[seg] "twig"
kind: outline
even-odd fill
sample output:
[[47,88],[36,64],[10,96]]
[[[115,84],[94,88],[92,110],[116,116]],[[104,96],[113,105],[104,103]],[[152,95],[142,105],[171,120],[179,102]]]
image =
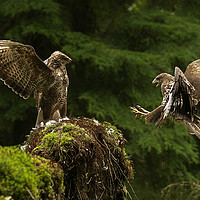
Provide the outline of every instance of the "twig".
[[28,188],[29,187],[25,187],[25,188],[33,200],[35,200],[34,196],[32,194]]

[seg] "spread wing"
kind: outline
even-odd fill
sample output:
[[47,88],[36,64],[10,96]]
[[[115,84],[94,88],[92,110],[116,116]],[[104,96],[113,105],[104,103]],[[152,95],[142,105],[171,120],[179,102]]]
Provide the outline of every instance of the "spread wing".
[[158,124],[161,125],[164,121],[166,117],[171,116],[178,120],[191,119],[193,118],[193,112],[195,108],[198,103],[196,96],[195,89],[191,83],[188,80],[181,70],[177,67],[176,66],[174,75],[175,79],[174,83],[171,85],[171,89],[167,98],[167,100],[163,109],[160,120],[159,119]]
[[171,116],[179,120],[189,120],[193,121],[195,117],[194,112],[197,108],[200,98],[200,59],[189,64],[184,74],[178,67],[175,67],[174,77],[174,81],[172,85],[170,90],[167,95],[162,97],[167,101],[163,101],[163,105],[165,105],[161,114],[161,117],[157,124],[162,124],[167,116]]
[[[196,115],[194,113],[195,110],[197,110],[197,106],[199,102],[198,92],[197,88],[195,88],[191,82],[195,81],[198,77],[199,76],[193,77],[192,74],[195,73],[194,69],[199,67],[200,62],[198,60],[198,65],[194,62],[189,65],[189,69],[186,70],[187,73],[183,74],[183,73],[177,66],[175,69],[175,75],[174,73],[175,80],[174,84],[173,84],[164,108],[163,109],[161,113],[161,117],[157,122],[160,126],[163,123],[166,117],[171,116],[175,119],[178,120],[182,120],[186,126],[190,134],[195,134],[199,139],[200,137],[200,118]],[[190,81],[188,80],[189,78],[187,77],[190,77]],[[195,68],[192,67],[194,66]]]
[[188,66],[184,74],[177,66],[175,69],[175,75],[174,73],[175,79],[175,83],[172,92],[172,100],[171,111],[173,115],[176,119],[189,119],[194,120],[194,110],[196,110],[199,102],[200,96],[200,60],[197,60],[188,65]]
[[193,119],[193,113],[196,108],[198,101],[195,88],[193,85],[187,78],[183,73],[177,66],[175,69],[175,82],[174,87],[172,92],[173,100],[172,108],[171,109],[176,119],[177,118],[178,118],[177,114],[185,116],[191,119]]
[[190,83],[194,86],[198,101],[200,100],[200,59],[199,59],[195,61],[194,61],[188,65],[184,74],[185,74],[185,76]]
[[43,90],[46,86],[51,84],[54,80],[54,75],[53,77],[52,71],[37,55],[33,47],[28,45],[24,45],[19,43],[8,40],[0,40],[0,79],[4,81],[5,84],[22,97],[26,99],[37,89],[39,91]]

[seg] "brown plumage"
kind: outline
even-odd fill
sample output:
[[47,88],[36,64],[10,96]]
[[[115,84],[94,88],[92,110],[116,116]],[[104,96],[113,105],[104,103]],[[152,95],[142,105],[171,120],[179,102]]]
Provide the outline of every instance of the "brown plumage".
[[199,105],[200,97],[200,59],[189,64],[184,74],[177,66],[175,69],[174,76],[166,73],[162,73],[157,76],[153,81],[153,83],[157,83],[157,86],[160,85],[163,98],[161,105],[157,107],[157,108],[150,112],[146,110],[139,106],[138,105],[138,109],[131,107],[132,111],[136,116],[140,115],[145,116],[145,123],[154,123],[160,126],[164,123],[165,119],[170,116],[176,120],[180,120],[184,122],[190,134],[194,134],[200,138],[200,118],[195,114],[198,109]]
[[36,123],[36,127],[39,127],[41,122],[46,122],[50,120],[57,120],[61,117],[65,117],[67,109],[67,90],[69,83],[69,81],[65,65],[72,60],[66,55],[58,51],[54,52],[49,58],[43,61],[37,56],[33,47],[29,45],[25,45],[15,42],[8,40],[0,40],[0,79],[10,88],[17,94],[25,99],[26,99],[33,95],[36,101],[38,111],[38,115]]

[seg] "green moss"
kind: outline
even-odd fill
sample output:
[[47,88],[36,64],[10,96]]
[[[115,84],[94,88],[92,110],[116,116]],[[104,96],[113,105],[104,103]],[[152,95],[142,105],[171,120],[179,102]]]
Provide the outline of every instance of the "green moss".
[[49,161],[43,158],[36,157],[32,157],[28,155],[23,151],[17,147],[0,147],[0,195],[7,196],[12,196],[13,199],[21,199],[19,200],[28,199],[33,199],[31,198],[38,199],[54,199],[58,196],[62,196],[64,190],[63,181],[63,175],[61,169],[57,166],[53,167],[49,165]]
[[0,181],[1,179],[0,186],[0,194],[4,195],[5,196],[13,196],[14,199],[22,199],[26,198],[30,196],[28,191],[31,191],[32,195],[38,199],[39,195],[37,191],[37,179],[35,179],[34,168],[34,166],[32,162],[31,157],[28,156],[22,151],[17,148],[10,148],[6,147],[4,148],[0,147]]
[[66,124],[62,126],[63,132],[67,132],[71,131],[74,127],[74,125],[72,124]]
[[71,144],[71,143],[74,139],[74,137],[70,136],[64,136],[61,141],[60,143],[62,147],[63,146],[67,144],[67,145]]
[[68,124],[64,123],[64,125],[57,127],[53,126],[50,126],[42,131],[42,135],[44,135],[40,143],[35,149],[36,150],[40,149],[41,151],[41,147],[44,151],[44,149],[48,149],[52,151],[56,150],[57,147],[61,145],[63,147],[67,145],[70,145],[73,140],[74,140],[74,136],[80,136],[82,135],[82,131],[79,127],[75,126],[72,124]]
[[123,141],[123,143],[127,142],[123,139],[122,141],[123,136],[120,130],[118,129],[113,125],[107,122],[105,122],[102,124],[105,128],[105,136],[107,140],[113,147],[117,147],[119,150],[120,152],[121,150],[121,146],[122,144],[120,146],[120,142]]

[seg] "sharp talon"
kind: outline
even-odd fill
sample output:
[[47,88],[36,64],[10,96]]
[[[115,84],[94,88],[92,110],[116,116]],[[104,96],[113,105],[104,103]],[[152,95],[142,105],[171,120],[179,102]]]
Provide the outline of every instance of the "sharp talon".
[[[132,113],[134,113],[136,118],[142,117],[141,118],[146,116],[148,114],[145,112],[141,111],[134,107],[130,107]],[[137,107],[139,108],[138,105]],[[141,110],[142,110],[142,109],[141,108]]]
[[135,106],[142,112],[146,114],[150,113],[149,112],[149,111],[143,108],[139,105]]
[[133,110],[130,112],[134,112],[134,113],[139,111],[134,107],[129,107]]
[[139,111],[135,108],[134,107],[133,112],[137,112],[136,113]]

